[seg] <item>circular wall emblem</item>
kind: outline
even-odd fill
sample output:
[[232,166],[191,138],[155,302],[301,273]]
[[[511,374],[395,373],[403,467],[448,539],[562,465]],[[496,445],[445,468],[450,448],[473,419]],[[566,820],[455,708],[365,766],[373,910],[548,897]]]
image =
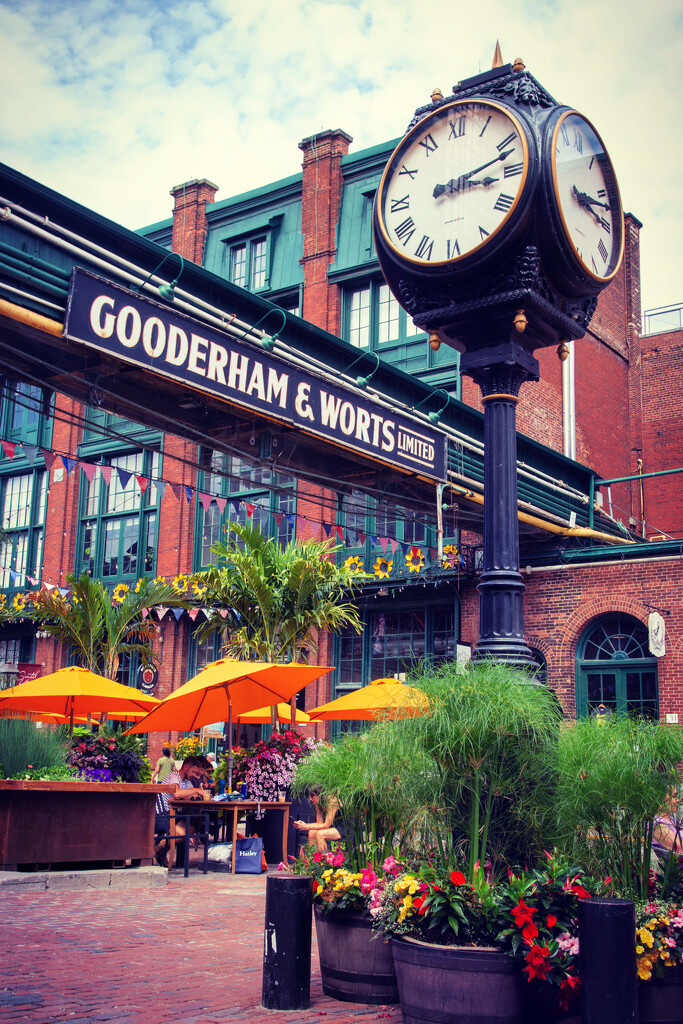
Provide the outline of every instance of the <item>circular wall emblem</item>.
[[141,666],[138,672],[138,677],[139,687],[144,694],[153,695],[158,679],[158,670],[152,666]]

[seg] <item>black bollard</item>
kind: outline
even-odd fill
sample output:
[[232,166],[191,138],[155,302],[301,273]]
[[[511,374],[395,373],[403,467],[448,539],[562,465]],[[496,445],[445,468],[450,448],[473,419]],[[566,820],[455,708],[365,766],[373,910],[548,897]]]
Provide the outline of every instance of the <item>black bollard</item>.
[[312,890],[310,877],[283,874],[268,876],[266,886],[263,979],[262,986],[262,1004],[265,1009],[286,1010],[309,1009],[310,1003],[311,946],[312,920]]
[[580,968],[583,981],[583,1001],[582,1018],[583,1024],[639,1024],[635,937],[635,905],[632,901],[613,898],[592,898],[579,901],[579,940]]

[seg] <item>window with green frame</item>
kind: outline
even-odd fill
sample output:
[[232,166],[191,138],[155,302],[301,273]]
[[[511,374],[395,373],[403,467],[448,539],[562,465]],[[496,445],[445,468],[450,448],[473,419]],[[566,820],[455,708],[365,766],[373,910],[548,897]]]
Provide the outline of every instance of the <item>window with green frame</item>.
[[2,403],[0,411],[0,435],[3,439],[16,443],[24,443],[43,446],[49,444],[52,426],[50,417],[45,415],[45,410],[51,407],[52,401],[46,403],[44,390],[37,385],[5,378],[2,382],[0,396]]
[[234,284],[252,291],[260,290],[266,287],[268,283],[268,236],[261,236],[229,245],[227,251],[229,280]]
[[204,447],[200,452],[200,460],[204,467],[199,476],[197,490],[226,500],[222,511],[217,502],[212,501],[205,510],[198,495],[195,520],[194,571],[208,567],[213,562],[212,547],[219,541],[225,538],[231,524],[250,521],[268,535],[276,538],[283,546],[294,536],[295,477],[275,472],[268,467],[249,462],[239,457]]
[[100,457],[99,463],[112,469],[109,485],[98,471],[90,483],[83,473],[80,495],[80,518],[76,554],[76,572],[86,571],[105,582],[127,581],[155,573],[158,525],[158,493],[156,488],[149,486],[142,490],[135,476],[160,478],[160,453],[154,450],[140,450]]
[[386,284],[380,281],[368,281],[347,288],[344,293],[342,332],[345,339],[358,348],[376,351],[388,362],[410,372],[437,371],[441,368],[448,369],[448,376],[454,390],[458,385],[459,375],[453,373],[453,367],[457,366],[458,356],[454,349],[443,344],[437,352],[433,351],[427,343],[427,335],[413,324],[413,320],[399,304]]
[[47,490],[47,472],[41,468],[24,473],[0,476],[0,520],[5,536],[0,547],[0,588],[7,590],[25,590],[27,586],[26,576],[39,578],[42,566],[43,534],[46,510]]
[[361,687],[378,678],[403,678],[413,667],[426,660],[436,665],[455,658],[457,641],[455,602],[417,603],[408,599],[402,601],[395,599],[384,603],[376,601],[362,610],[363,632],[359,635],[348,627],[335,638],[335,663],[337,667],[334,683],[336,697]]
[[602,713],[602,707],[608,712],[640,716],[654,720],[659,716],[657,659],[649,653],[647,627],[637,619],[621,614],[606,615],[590,624],[582,636],[577,647],[576,668],[576,716]]

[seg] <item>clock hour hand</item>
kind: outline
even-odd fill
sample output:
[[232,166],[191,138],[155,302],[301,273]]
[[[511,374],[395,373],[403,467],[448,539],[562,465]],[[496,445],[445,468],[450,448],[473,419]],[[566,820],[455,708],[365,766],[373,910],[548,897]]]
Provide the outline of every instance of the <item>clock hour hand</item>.
[[467,187],[471,187],[481,185],[487,187],[494,183],[499,181],[499,178],[494,178],[488,176],[484,178],[479,180],[468,180],[466,183]]
[[610,210],[610,204],[592,198],[586,193],[579,191],[575,185],[572,188],[572,193],[581,207],[588,210],[592,215],[596,217],[596,220],[601,221],[600,217],[593,208],[595,206],[601,207],[606,210]]
[[491,160],[467,173],[451,180],[446,185],[438,184],[436,185],[433,192],[433,197],[437,198],[445,192],[458,192],[461,188],[466,187],[470,184],[469,179],[499,161],[505,160],[513,151],[512,149],[503,152]]

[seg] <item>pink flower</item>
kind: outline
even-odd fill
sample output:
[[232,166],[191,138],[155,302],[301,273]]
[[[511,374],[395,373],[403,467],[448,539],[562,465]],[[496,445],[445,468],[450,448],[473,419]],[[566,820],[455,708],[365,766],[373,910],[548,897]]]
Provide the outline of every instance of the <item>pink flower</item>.
[[402,869],[401,865],[397,861],[392,853],[383,863],[382,868],[386,872],[394,874],[398,874]]
[[365,894],[373,892],[378,881],[378,878],[371,866],[369,864],[361,873],[361,882],[360,884],[361,892]]
[[345,860],[344,854],[340,850],[332,857],[332,866],[339,867],[344,864]]

